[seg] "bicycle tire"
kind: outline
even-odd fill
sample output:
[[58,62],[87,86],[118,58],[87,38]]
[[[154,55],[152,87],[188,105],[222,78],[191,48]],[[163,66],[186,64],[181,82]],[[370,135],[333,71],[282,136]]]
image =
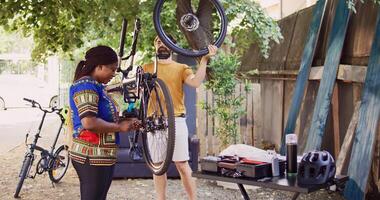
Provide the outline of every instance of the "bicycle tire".
[[5,102],[3,98],[1,96],[0,98],[0,110],[6,110]]
[[65,150],[66,152],[67,150],[66,160],[67,158],[67,163],[65,163],[65,165],[63,169],[63,171],[61,175],[57,177],[55,177],[55,166],[51,166],[57,164],[55,161],[56,161],[56,159],[52,160],[49,161],[54,163],[49,163],[50,168],[48,172],[50,180],[55,183],[57,183],[62,179],[66,172],[70,163],[70,159],[68,150],[68,146],[66,145],[61,145],[56,151],[54,154],[54,158],[60,158],[60,153]]
[[49,108],[58,108],[59,104],[59,99],[58,95],[54,95],[53,98],[52,96],[49,102]]
[[[173,51],[177,53],[185,56],[196,57],[204,56],[204,55],[208,54],[208,50],[209,49],[205,48],[198,50],[192,50],[184,49],[176,45],[168,36],[163,29],[161,25],[161,21],[160,16],[163,5],[165,0],[157,0],[156,4],[155,5],[153,16],[154,26],[158,36],[165,45]],[[220,25],[220,31],[218,36],[214,43],[215,46],[220,47],[222,44],[226,36],[227,32],[227,18],[223,7],[221,3],[217,0],[208,0],[212,3],[220,17],[221,22]]]
[[[167,87],[162,80],[156,78],[155,86],[151,91],[151,96],[149,97],[148,104],[154,100],[158,99],[153,99],[154,95],[161,94],[157,96],[165,98],[163,105],[161,105],[161,100],[156,101],[159,105],[164,106],[164,111],[166,111],[166,118],[167,122],[165,130],[167,131],[167,141],[166,150],[164,154],[158,156],[161,162],[156,162],[153,157],[156,156],[157,158],[157,153],[152,153],[149,142],[152,142],[150,135],[154,135],[153,138],[157,138],[155,135],[160,133],[158,131],[153,133],[151,132],[146,132],[142,133],[143,147],[143,153],[146,163],[151,171],[156,175],[162,175],[167,172],[169,166],[172,161],[173,154],[175,142],[175,126],[174,111],[171,96]],[[142,105],[147,118],[152,117],[148,113],[148,105]],[[155,144],[161,144],[162,138]],[[163,93],[159,93],[158,91],[159,90]],[[153,121],[157,119],[153,119]]]
[[20,192],[25,179],[30,168],[32,163],[32,159],[31,156],[27,155],[24,160],[21,169],[19,182],[18,182],[14,196],[14,198],[19,198],[19,194]]

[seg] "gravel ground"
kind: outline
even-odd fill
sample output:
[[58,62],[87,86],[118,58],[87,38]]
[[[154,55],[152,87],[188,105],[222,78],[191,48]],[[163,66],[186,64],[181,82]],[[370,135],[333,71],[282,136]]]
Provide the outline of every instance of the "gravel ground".
[[[71,164],[67,173],[60,183],[54,185],[50,182],[47,174],[40,175],[33,179],[27,179],[24,184],[20,194],[22,199],[33,200],[49,199],[54,200],[68,199],[73,200],[80,199],[79,192],[79,181],[76,173]],[[18,179],[18,175],[25,149],[25,145],[21,145],[0,156],[0,173],[1,177],[0,182],[0,199],[13,199],[13,195]],[[145,200],[154,199],[154,194],[152,179],[115,179],[112,184],[108,196],[108,200],[119,200],[123,199],[140,200]],[[217,185],[215,182],[197,179],[197,193],[198,199],[216,199],[220,200],[229,199],[243,199],[238,190],[225,188]],[[291,199],[292,193],[261,188],[247,191],[252,199],[266,200],[283,199]],[[173,200],[187,199],[186,194],[182,188],[180,180],[169,180],[168,187],[168,199]],[[339,199],[343,199],[341,196],[335,193],[330,194],[325,191],[321,191],[308,195],[300,195],[299,199],[313,199],[318,200]]]

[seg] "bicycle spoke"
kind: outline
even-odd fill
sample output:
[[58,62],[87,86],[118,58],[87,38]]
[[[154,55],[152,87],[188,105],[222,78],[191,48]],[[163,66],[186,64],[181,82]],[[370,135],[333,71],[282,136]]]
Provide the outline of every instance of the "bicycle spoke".
[[168,138],[164,135],[167,135],[163,132],[161,131],[157,131],[154,133],[149,133],[148,138],[149,147],[149,151],[152,157],[152,159],[154,162],[155,163],[159,163],[163,161],[167,151],[167,142]]
[[143,136],[143,140],[144,156],[146,160],[148,165],[155,175],[159,175],[163,174],[167,169],[171,161],[172,156],[173,152],[175,135],[174,122],[174,116],[172,104],[168,90],[164,84],[161,80],[157,81],[155,87],[151,89],[147,112],[147,121],[149,129]]
[[[172,0],[157,0],[154,10],[153,19],[154,17],[154,26],[159,37],[164,44],[176,53],[187,56],[196,57],[202,56],[208,53],[207,45],[212,44],[220,47],[223,42],[227,32],[227,19],[222,4],[217,0],[205,0],[193,1],[181,0],[180,2]],[[176,12],[166,12],[168,9],[176,7]],[[169,35],[176,39],[172,40]],[[173,25],[178,27],[173,29]]]

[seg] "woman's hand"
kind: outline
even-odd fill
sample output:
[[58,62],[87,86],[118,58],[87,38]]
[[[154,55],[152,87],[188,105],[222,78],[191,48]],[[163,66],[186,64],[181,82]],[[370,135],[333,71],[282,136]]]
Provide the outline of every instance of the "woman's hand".
[[126,132],[139,129],[141,126],[141,121],[135,118],[130,118],[125,120],[124,120],[120,122],[119,123],[120,131],[122,132]]

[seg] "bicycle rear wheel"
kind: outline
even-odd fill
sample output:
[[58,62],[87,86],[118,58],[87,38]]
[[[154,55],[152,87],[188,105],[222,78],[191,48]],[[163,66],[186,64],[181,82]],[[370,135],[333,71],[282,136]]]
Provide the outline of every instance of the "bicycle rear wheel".
[[166,172],[172,160],[175,141],[175,126],[174,111],[171,96],[168,89],[162,80],[157,79],[154,86],[151,91],[148,101],[142,105],[146,114],[146,123],[145,132],[142,133],[144,156],[146,162],[151,171],[156,175],[162,175]]
[[54,155],[54,159],[50,160],[51,163],[49,163],[50,169],[48,172],[50,180],[55,183],[57,183],[62,179],[66,172],[68,168],[70,161],[70,159],[67,145],[61,145],[57,150]]
[[14,195],[14,198],[19,198],[19,194],[20,192],[25,179],[31,167],[32,163],[32,156],[30,155],[26,155],[23,162],[19,176],[20,178],[16,188],[16,191]]
[[[169,35],[173,36],[177,35],[175,30],[173,33],[172,27],[176,24],[178,30],[181,30],[182,35],[184,35],[188,38],[204,39],[209,44],[213,44],[218,47],[220,47],[224,41],[227,33],[227,18],[222,4],[217,0],[206,0],[194,1],[199,3],[193,6],[190,0],[187,5],[183,5],[177,8],[176,13],[164,12],[168,9],[176,5],[174,0],[157,0],[154,10],[153,16],[154,26],[158,36],[165,45],[173,51],[184,56],[199,57],[208,54],[207,44],[201,48],[198,44],[198,49],[192,49],[187,47],[188,44],[180,44],[170,38]],[[181,40],[182,39],[177,37],[176,40]],[[194,11],[194,6],[198,8]],[[176,18],[180,15],[178,19]]]

